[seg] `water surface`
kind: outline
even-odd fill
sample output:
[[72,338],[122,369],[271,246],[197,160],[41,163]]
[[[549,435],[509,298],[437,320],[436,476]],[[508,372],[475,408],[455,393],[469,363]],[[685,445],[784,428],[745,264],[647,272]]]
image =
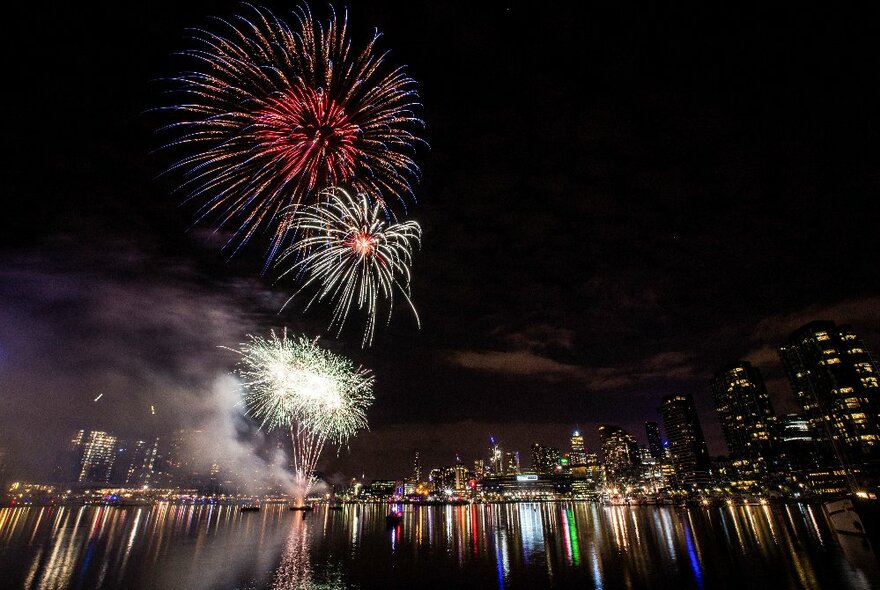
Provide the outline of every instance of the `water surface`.
[[163,504],[144,507],[25,507],[0,509],[0,585],[4,588],[251,589],[467,587],[476,588],[749,588],[880,588],[880,569],[870,544],[864,539],[831,534],[820,508],[803,505],[675,509],[671,507],[607,507],[585,502],[406,507],[401,523],[389,528],[384,505],[350,505],[339,511],[320,508],[309,514],[288,511],[285,505],[265,505],[260,512],[242,513],[230,505],[183,506]]

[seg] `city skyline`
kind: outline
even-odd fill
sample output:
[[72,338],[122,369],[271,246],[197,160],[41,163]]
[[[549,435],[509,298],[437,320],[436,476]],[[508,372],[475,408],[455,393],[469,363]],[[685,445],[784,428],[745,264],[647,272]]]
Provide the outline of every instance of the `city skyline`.
[[[708,384],[727,446],[725,454],[709,457],[702,423],[690,394],[665,395],[656,411],[663,421],[663,435],[657,421],[644,421],[644,436],[637,438],[620,425],[598,424],[598,446],[586,446],[583,428],[576,426],[569,431],[568,446],[555,447],[534,436],[526,451],[491,433],[482,453],[470,451],[474,463],[457,449],[454,462],[436,453],[444,444],[416,447],[410,475],[393,472],[389,465],[400,464],[400,457],[384,457],[387,465],[382,473],[360,473],[359,480],[422,482],[422,457],[429,461],[426,481],[445,480],[445,471],[454,470],[455,490],[462,490],[468,477],[478,485],[484,477],[525,473],[584,477],[588,463],[601,469],[606,485],[639,485],[657,476],[659,487],[709,488],[724,481],[741,490],[771,489],[780,484],[774,480],[796,474],[785,486],[839,486],[844,481],[838,476],[826,478],[825,470],[847,470],[847,485],[859,487],[878,478],[877,446],[880,442],[880,430],[874,421],[880,388],[877,361],[851,326],[816,320],[796,329],[778,350],[801,406],[798,414],[777,414],[772,410],[760,370],[743,360],[720,367]],[[210,446],[211,432],[180,430],[160,446],[160,436],[149,440],[124,440],[109,432],[78,430],[58,454],[51,475],[43,480],[55,484],[73,483],[112,484],[130,487],[159,483],[161,487],[171,485],[204,489],[210,471],[211,490],[244,489],[257,485],[268,489],[289,478],[293,461],[284,452],[283,436],[268,437],[259,454],[245,438],[237,452],[228,457],[222,446]],[[350,478],[319,464],[320,478],[334,486]],[[796,423],[801,423],[808,445],[791,446],[788,431]],[[0,481],[9,475],[0,460]],[[214,475],[221,473],[223,484]]]
[[[230,352],[249,335],[288,325],[362,364],[376,374],[376,401],[368,416],[373,430],[359,434],[339,458],[329,452],[323,466],[341,473],[384,468],[376,456],[398,456],[404,470],[413,450],[471,456],[492,433],[526,453],[533,440],[564,449],[572,427],[580,425],[595,450],[598,424],[618,424],[644,443],[643,421],[661,421],[656,409],[665,395],[693,395],[713,457],[727,447],[708,384],[717,369],[742,359],[761,370],[775,413],[799,411],[777,352],[794,330],[816,319],[852,325],[871,351],[880,350],[880,281],[871,258],[878,240],[862,221],[875,217],[877,184],[870,133],[880,99],[867,74],[877,58],[868,24],[850,16],[805,12],[800,22],[783,26],[771,19],[754,24],[750,11],[739,7],[722,22],[681,9],[662,20],[581,7],[543,13],[524,3],[456,8],[433,4],[394,10],[389,3],[354,3],[348,20],[356,39],[379,27],[384,45],[421,85],[426,143],[417,153],[423,175],[408,213],[424,227],[422,249],[414,253],[412,289],[423,328],[403,312],[376,332],[373,348],[363,348],[357,329],[327,334],[328,309],[278,312],[294,289],[270,270],[261,276],[265,240],[232,256],[221,248],[228,235],[207,223],[192,224],[194,209],[172,193],[174,180],[161,174],[170,163],[151,153],[161,144],[152,110],[164,103],[160,80],[179,69],[172,55],[186,46],[185,30],[237,12],[238,2],[161,3],[88,10],[79,6],[45,7],[41,43],[32,43],[27,26],[13,32],[12,43],[29,48],[10,66],[24,97],[16,106],[4,176],[10,203],[0,235],[0,386],[8,401],[0,422],[16,470],[40,474],[60,444],[79,428],[102,429],[122,437],[170,434],[180,428],[210,428],[228,438],[236,393],[227,378],[237,359]],[[822,42],[804,42],[819,27]]]

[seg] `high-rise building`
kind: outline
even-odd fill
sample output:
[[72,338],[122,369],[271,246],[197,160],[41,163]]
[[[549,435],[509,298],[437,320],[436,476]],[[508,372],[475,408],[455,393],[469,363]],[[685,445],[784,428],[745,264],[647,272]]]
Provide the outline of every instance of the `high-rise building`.
[[152,484],[154,477],[154,469],[158,455],[159,447],[159,438],[157,437],[151,441],[137,440],[119,440],[116,446],[115,455],[111,472],[110,483],[130,487],[144,487]]
[[636,483],[639,479],[638,469],[640,464],[639,450],[637,440],[622,428],[612,425],[599,425],[599,431],[605,472],[608,483],[615,485],[628,485]]
[[659,423],[652,421],[645,421],[645,428],[648,444],[648,448],[651,455],[654,459],[661,460],[664,456],[664,450],[660,432]]
[[520,456],[518,451],[505,452],[505,469],[504,473],[507,475],[513,475],[521,473],[520,462]]
[[571,448],[569,456],[570,464],[570,468],[580,467],[586,464],[586,451],[583,437],[579,430],[575,430],[572,435],[570,440]]
[[63,464],[60,470],[62,481],[73,481],[89,483],[109,483],[116,452],[117,437],[102,431],[90,431],[80,430],[70,439],[63,457]]
[[803,326],[791,334],[788,345],[781,347],[779,353],[804,416],[810,423],[813,435],[833,452],[828,455],[837,458],[835,467],[875,468],[880,460],[880,386],[877,363],[862,341],[849,325],[837,325],[831,321],[815,321]]
[[504,473],[504,455],[503,450],[497,441],[494,436],[490,436],[490,446],[489,450],[490,454],[490,461],[489,463],[490,469],[493,475],[499,475]]
[[536,442],[532,446],[532,470],[536,473],[551,474],[555,472],[560,462],[561,453],[559,448],[543,446]]
[[463,491],[467,488],[468,474],[467,468],[462,463],[458,463],[451,467],[450,479],[452,484],[452,489],[457,492]]
[[771,403],[760,371],[746,361],[739,361],[717,371],[710,383],[715,405],[722,427],[730,458],[733,464],[756,473],[764,473],[772,455],[771,425],[774,419]]
[[692,396],[683,394],[677,394],[664,397],[659,410],[663,418],[664,427],[669,443],[670,452],[678,484],[682,486],[701,487],[708,485],[711,466],[706,442],[700,425],[696,408]]
[[774,448],[773,466],[782,489],[787,488],[788,494],[794,492],[825,495],[833,495],[848,492],[846,479],[841,469],[829,467],[834,465],[831,448],[814,436],[813,429],[809,420],[798,414],[787,414],[778,416],[773,426]]
[[432,468],[428,475],[429,489],[436,492],[444,491],[448,486],[446,470],[440,468]]
[[786,444],[801,442],[815,442],[815,438],[812,433],[812,429],[810,425],[810,421],[798,414],[785,414],[778,417],[774,430],[775,438],[779,443]]
[[422,467],[420,461],[419,451],[417,450],[414,457],[413,466],[412,479],[413,483],[417,483],[421,481]]
[[476,479],[479,480],[483,478],[485,474],[485,461],[482,459],[476,459],[474,463],[474,474]]

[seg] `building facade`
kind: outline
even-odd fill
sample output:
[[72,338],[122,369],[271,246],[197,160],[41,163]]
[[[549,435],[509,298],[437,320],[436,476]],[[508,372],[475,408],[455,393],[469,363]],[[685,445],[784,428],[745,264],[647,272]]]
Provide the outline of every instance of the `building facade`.
[[877,363],[862,341],[850,326],[836,324],[830,321],[815,321],[801,327],[790,336],[788,345],[781,347],[779,353],[803,416],[809,421],[813,436],[830,451],[828,455],[834,462],[830,468],[844,467],[866,472],[876,479],[880,460],[880,387]]
[[707,447],[692,395],[678,394],[664,397],[660,408],[676,478],[678,486],[690,489],[706,487],[709,483],[709,479],[711,466]]

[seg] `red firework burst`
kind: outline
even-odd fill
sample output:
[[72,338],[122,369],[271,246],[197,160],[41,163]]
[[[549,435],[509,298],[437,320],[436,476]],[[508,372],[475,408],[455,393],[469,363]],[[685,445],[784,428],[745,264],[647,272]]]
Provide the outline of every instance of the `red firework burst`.
[[402,199],[412,195],[411,183],[419,174],[412,156],[422,122],[415,113],[419,106],[415,81],[400,67],[387,67],[383,56],[374,53],[378,32],[360,53],[351,52],[345,16],[337,20],[335,13],[324,26],[314,20],[307,7],[294,11],[297,27],[292,27],[265,9],[252,7],[253,14],[222,21],[221,34],[198,29],[193,37],[199,48],[183,52],[197,67],[173,79],[185,100],[171,108],[180,118],[168,128],[179,134],[170,144],[190,151],[171,168],[183,172],[182,190],[201,204],[199,219],[209,217],[234,230],[230,244],[237,249],[259,231],[268,230],[272,236],[267,266],[285,240],[287,229],[281,209],[315,203],[321,190],[333,186],[346,186],[384,202],[390,194]]

